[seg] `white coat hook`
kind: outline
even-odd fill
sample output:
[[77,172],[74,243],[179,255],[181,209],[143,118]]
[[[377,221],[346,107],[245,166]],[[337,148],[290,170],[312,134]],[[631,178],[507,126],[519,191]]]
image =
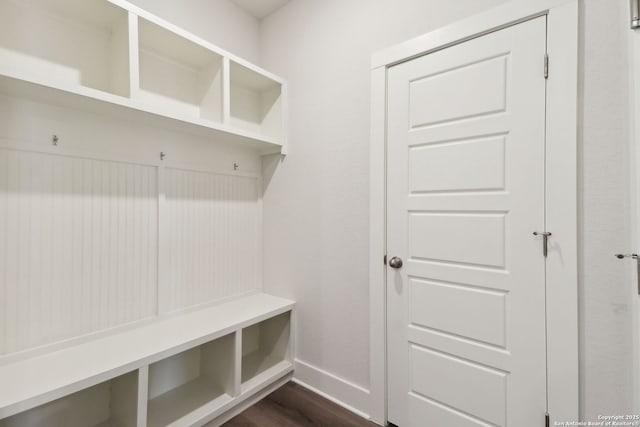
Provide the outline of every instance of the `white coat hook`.
[[234,171],[237,171],[239,169],[240,165],[238,163],[234,163],[233,165],[234,169]]

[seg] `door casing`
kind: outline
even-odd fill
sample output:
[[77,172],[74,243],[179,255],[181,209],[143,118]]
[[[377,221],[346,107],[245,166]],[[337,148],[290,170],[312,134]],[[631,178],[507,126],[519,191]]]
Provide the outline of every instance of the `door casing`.
[[[629,30],[629,42],[631,66],[629,68],[629,77],[631,93],[630,108],[630,124],[631,152],[630,161],[631,181],[630,185],[631,215],[632,238],[630,252],[636,252],[640,246],[640,117],[640,81],[637,77],[640,73],[640,29]],[[632,408],[635,413],[640,413],[640,290],[637,283],[632,284],[629,298],[632,302],[633,324],[634,396],[633,400],[635,407]],[[630,275],[635,280],[639,280],[636,262],[629,262]]]
[[[377,53],[373,55],[371,76],[370,234],[370,419],[381,425],[387,424],[386,293],[386,268],[383,262],[386,251],[386,145],[387,71],[389,67],[538,16],[547,16],[549,67],[549,78],[547,82],[545,201],[547,230],[553,233],[546,265],[547,289],[548,405],[551,422],[579,420],[578,299],[577,170],[578,62],[578,0],[543,0],[535,2],[512,2]],[[544,68],[544,58],[540,58],[540,73]]]

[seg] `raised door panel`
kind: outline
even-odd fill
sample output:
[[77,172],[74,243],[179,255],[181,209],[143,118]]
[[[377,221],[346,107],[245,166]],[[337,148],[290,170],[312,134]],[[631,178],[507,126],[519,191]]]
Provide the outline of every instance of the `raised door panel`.
[[505,159],[506,139],[504,135],[472,140],[464,140],[445,143],[411,147],[409,154],[409,183],[411,193],[464,192],[497,191],[505,189]]
[[506,346],[506,292],[493,289],[488,289],[452,283],[429,281],[410,278],[410,320],[413,325],[439,331],[445,331],[449,334],[470,340],[502,347]]
[[438,261],[460,264],[471,264],[494,268],[505,268],[505,237],[506,219],[504,213],[497,212],[491,213],[425,211],[418,213],[410,213],[408,221],[409,249],[413,259],[418,259]]
[[427,396],[425,400],[431,400],[437,402],[443,402],[460,412],[470,414],[495,425],[505,425],[506,421],[507,397],[507,373],[443,353],[414,345],[410,348],[411,383],[410,388],[410,394],[421,396]]
[[435,74],[423,76],[409,82],[410,124],[411,129],[436,125],[464,119],[474,118],[505,111],[507,96],[507,55],[501,55],[496,58],[493,57],[478,59],[477,62],[457,64],[452,68],[438,70]]

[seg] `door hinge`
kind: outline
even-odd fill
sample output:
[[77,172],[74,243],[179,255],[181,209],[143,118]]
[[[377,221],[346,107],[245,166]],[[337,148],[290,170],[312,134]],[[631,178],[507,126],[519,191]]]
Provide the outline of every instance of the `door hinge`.
[[545,427],[550,427],[550,416],[547,412],[547,414],[545,414]]
[[548,53],[545,53],[544,60],[544,78],[547,79],[548,79],[549,75],[549,57]]
[[385,253],[384,258],[384,260],[383,260],[385,267],[387,264],[387,256]]
[[533,235],[537,237],[538,236],[542,236],[543,240],[543,256],[546,257],[548,256],[548,238],[553,234],[549,232],[533,232]]

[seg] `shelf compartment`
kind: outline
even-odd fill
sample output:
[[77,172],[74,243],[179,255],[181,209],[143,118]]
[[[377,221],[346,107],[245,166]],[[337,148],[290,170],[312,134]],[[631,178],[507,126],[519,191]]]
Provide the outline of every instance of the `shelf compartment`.
[[164,111],[210,120],[218,123],[222,122],[223,99],[222,95],[223,79],[223,63],[222,56],[143,18],[139,18],[139,78],[140,86],[138,97],[141,101],[151,104]]
[[196,413],[209,413],[231,401],[234,388],[234,367],[235,337],[233,333],[210,342],[178,354],[150,365],[149,370],[149,384],[148,427],[159,427],[173,425],[191,424],[187,421]]
[[125,97],[130,95],[128,12],[104,0],[0,0],[0,73],[64,87],[86,87]]
[[270,138],[279,139],[283,138],[283,88],[281,83],[231,60],[230,67],[230,124],[234,127],[259,134]]
[[271,377],[291,367],[291,312],[286,312],[245,328],[242,331],[242,349],[241,388],[243,392],[259,384],[267,377]]
[[72,394],[5,419],[0,420],[0,427],[135,427],[137,423],[137,400],[138,370],[129,373]]

